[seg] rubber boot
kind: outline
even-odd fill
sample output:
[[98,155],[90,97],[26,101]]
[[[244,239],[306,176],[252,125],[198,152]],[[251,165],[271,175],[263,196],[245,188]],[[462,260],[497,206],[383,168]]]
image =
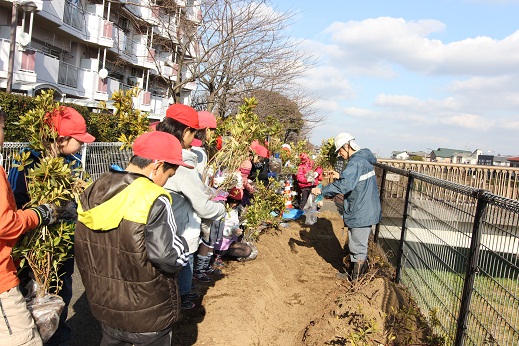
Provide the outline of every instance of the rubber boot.
[[211,265],[211,261],[213,254],[214,253],[208,253],[209,261],[208,260],[205,267],[203,270],[206,274],[211,275],[221,275],[222,273],[222,271],[218,268],[215,267]]
[[368,265],[368,261],[366,260],[359,260],[361,261],[354,262],[353,265],[352,277],[351,282],[354,283],[366,272]]
[[211,258],[211,256],[202,256],[198,255],[196,261],[196,262],[193,273],[193,278],[201,282],[208,283],[212,281],[212,280],[206,273],[206,269],[210,262]]

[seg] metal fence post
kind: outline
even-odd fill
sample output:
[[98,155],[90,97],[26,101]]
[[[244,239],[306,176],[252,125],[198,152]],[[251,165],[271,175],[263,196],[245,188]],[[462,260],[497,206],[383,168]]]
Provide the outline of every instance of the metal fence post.
[[398,252],[396,273],[395,276],[395,281],[397,284],[400,282],[401,276],[403,257],[403,249],[407,231],[406,227],[409,205],[410,205],[411,193],[414,183],[414,177],[410,174],[408,178],[405,201],[402,223],[401,233]]
[[462,346],[464,343],[464,337],[466,332],[468,315],[470,311],[470,305],[472,296],[472,292],[474,285],[475,277],[478,271],[478,262],[480,250],[481,238],[481,226],[485,213],[487,201],[481,197],[486,190],[482,189],[477,191],[477,197],[478,201],[474,218],[472,236],[467,263],[467,267],[464,284],[457,324],[455,346]]
[[[382,168],[382,174],[379,192],[379,194],[380,204],[382,208],[383,202],[383,198],[385,191],[384,187],[385,187],[386,176],[387,172],[386,169]],[[374,243],[377,243],[378,241],[379,234],[380,230],[380,222],[376,224],[375,228],[374,239]]]

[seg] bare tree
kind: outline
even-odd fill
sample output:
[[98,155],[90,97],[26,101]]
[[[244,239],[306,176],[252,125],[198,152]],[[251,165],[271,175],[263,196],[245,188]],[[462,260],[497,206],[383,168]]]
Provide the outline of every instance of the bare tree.
[[151,6],[160,11],[160,21],[152,30],[135,12],[133,24],[142,36],[146,36],[150,52],[155,58],[155,68],[149,82],[166,85],[173,102],[180,102],[181,92],[187,87],[197,86],[193,104],[197,109],[206,109],[223,117],[235,113],[236,107],[242,103],[243,98],[253,96],[257,90],[280,94],[295,102],[305,124],[300,130],[317,120],[312,119],[311,99],[297,86],[296,81],[303,73],[315,65],[312,55],[301,48],[300,43],[291,39],[288,35],[288,29],[296,13],[291,11],[279,11],[270,5],[268,0],[159,0]]
[[204,107],[221,116],[225,116],[234,103],[239,103],[254,90],[264,90],[285,93],[289,91],[295,79],[313,65],[312,57],[301,49],[298,42],[293,41],[287,35],[287,29],[296,13],[288,11],[280,12],[269,6],[267,1],[233,0],[202,0],[203,20],[199,29],[200,54],[197,74]]

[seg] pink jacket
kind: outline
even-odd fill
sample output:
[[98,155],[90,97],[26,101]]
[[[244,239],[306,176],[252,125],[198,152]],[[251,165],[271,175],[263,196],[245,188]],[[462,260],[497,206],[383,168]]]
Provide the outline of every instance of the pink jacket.
[[242,177],[242,181],[243,187],[246,190],[251,194],[255,191],[252,185],[248,182],[248,178],[251,170],[252,169],[252,165],[251,161],[247,159],[247,160],[243,161],[241,164],[239,169]]
[[[300,188],[314,187],[318,185],[320,180],[322,180],[322,167],[313,168],[313,162],[305,152],[300,155],[301,163],[298,168],[297,179]],[[317,178],[312,182],[307,179],[307,173],[312,171],[318,173]]]

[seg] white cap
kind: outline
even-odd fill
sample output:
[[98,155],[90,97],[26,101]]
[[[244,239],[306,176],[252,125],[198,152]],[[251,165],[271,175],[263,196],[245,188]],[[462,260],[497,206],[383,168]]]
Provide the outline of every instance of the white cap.
[[352,149],[356,151],[360,149],[360,146],[353,141],[355,139],[351,134],[347,133],[339,133],[335,138],[334,142],[335,144],[336,152],[346,144],[348,143]]

